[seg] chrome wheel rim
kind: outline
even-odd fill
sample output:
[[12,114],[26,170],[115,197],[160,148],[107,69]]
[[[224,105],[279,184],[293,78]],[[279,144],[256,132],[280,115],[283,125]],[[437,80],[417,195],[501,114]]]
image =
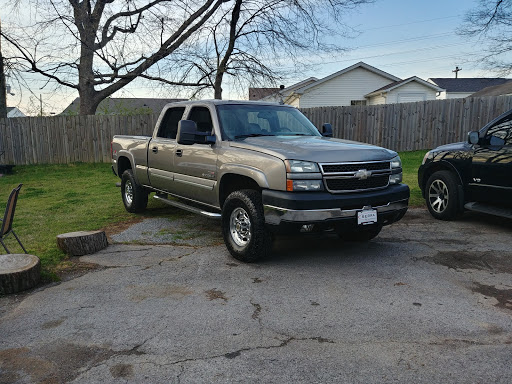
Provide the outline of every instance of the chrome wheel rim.
[[128,206],[131,206],[133,201],[133,187],[131,183],[131,181],[127,180],[125,184],[125,190],[124,194],[126,203]]
[[432,209],[437,213],[443,213],[447,207],[449,200],[449,194],[447,185],[441,180],[437,179],[432,182],[429,189],[429,204]]
[[249,216],[246,211],[242,208],[238,207],[239,208],[234,209],[230,217],[230,233],[231,237],[236,244],[241,247],[245,246],[250,242],[251,238],[251,224]]

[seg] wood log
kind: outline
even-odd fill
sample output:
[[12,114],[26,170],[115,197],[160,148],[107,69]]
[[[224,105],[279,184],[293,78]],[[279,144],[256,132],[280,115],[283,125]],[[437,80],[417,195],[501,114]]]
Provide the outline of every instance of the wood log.
[[107,247],[108,243],[106,235],[104,231],[79,231],[57,235],[57,244],[60,249],[72,256],[80,256],[97,252]]
[[10,294],[29,289],[37,285],[40,279],[40,273],[41,267],[39,258],[36,256],[28,254],[7,254],[5,255],[0,255],[0,295],[6,294]]

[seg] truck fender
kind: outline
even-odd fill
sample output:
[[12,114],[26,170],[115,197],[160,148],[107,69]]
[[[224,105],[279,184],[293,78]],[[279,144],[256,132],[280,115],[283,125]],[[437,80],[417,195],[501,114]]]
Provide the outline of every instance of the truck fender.
[[118,175],[120,177],[122,177],[122,172],[120,172],[119,167],[119,160],[121,157],[125,157],[129,160],[131,168],[133,172],[135,179],[138,181],[135,169],[135,162],[132,152],[131,154],[128,150],[122,149],[118,151],[117,160],[116,167],[117,165]]
[[250,178],[254,180],[259,186],[261,188],[267,189],[269,186],[268,181],[265,174],[260,170],[256,168],[247,165],[237,164],[224,164],[219,170],[218,180],[220,181],[225,174],[236,174]]

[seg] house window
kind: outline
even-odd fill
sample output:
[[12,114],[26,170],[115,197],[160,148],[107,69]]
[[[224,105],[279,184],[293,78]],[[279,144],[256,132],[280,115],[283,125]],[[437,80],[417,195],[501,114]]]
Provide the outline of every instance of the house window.
[[351,100],[351,106],[354,106],[367,105],[367,100]]

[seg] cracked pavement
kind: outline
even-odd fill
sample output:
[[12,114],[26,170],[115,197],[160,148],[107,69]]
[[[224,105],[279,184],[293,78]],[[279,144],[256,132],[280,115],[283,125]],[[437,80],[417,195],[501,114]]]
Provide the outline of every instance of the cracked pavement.
[[80,258],[80,262],[97,264],[101,267],[79,277],[23,294],[0,297],[0,383],[342,383],[508,383],[512,382],[512,222],[470,213],[455,223],[433,220],[424,209],[409,210],[403,221],[384,229],[376,239],[368,243],[343,242],[328,234],[276,238],[273,256],[257,264],[243,264],[231,258],[224,246],[210,242],[192,247],[180,245],[115,244],[98,253]]

